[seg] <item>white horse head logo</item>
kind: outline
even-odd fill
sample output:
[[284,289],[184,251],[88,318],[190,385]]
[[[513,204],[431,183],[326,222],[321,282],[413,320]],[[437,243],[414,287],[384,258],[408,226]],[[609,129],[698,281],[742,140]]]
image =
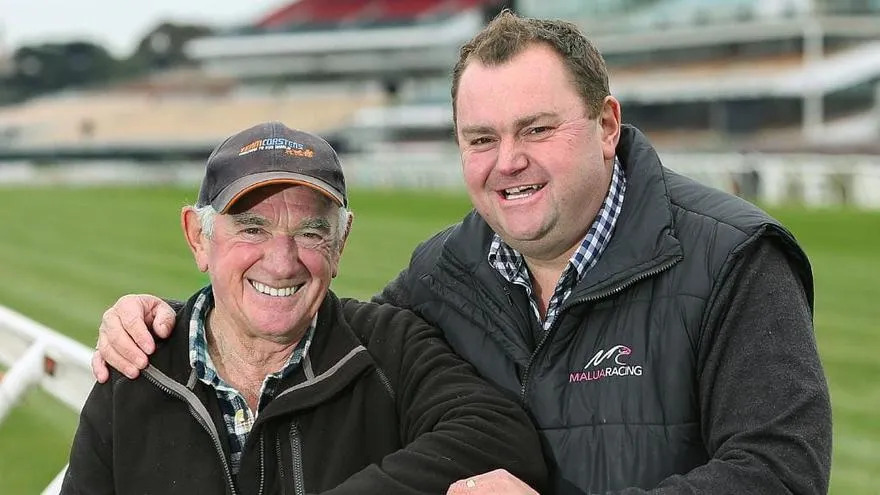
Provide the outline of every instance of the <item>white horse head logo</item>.
[[613,357],[614,361],[617,365],[622,366],[627,364],[621,361],[621,357],[630,355],[632,351],[629,347],[622,345],[615,345],[606,351],[600,350],[590,359],[584,367],[586,369],[593,366],[597,367],[607,360]]

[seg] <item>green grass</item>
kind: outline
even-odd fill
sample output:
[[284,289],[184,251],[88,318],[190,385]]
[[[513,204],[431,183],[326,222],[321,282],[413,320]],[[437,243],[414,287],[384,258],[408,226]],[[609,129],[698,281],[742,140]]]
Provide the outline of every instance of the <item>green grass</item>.
[[0,493],[9,494],[31,494],[40,493],[51,481],[66,463],[78,418],[69,408],[39,389],[31,389],[20,403],[0,425]]
[[880,379],[880,362],[876,355],[880,347],[880,212],[864,213],[842,210],[809,212],[791,209],[774,211],[777,217],[788,225],[802,243],[813,264],[816,290],[815,325],[820,354],[828,377],[832,398],[834,433],[834,454],[832,468],[832,494],[880,494]]
[[[0,302],[91,346],[102,311],[123,293],[138,291],[183,299],[207,281],[196,269],[179,231],[179,207],[195,198],[195,190],[164,188],[77,189],[73,188],[0,188],[0,281]],[[808,211],[792,208],[772,211],[797,234],[813,262],[816,281],[816,334],[832,393],[835,435],[832,494],[873,494],[880,485],[880,422],[876,412],[880,406],[880,361],[873,356],[880,345],[880,214],[839,210]],[[435,192],[352,191],[351,197],[356,221],[333,289],[341,295],[367,298],[404,267],[414,246],[428,235],[457,220],[469,208],[466,197]],[[33,391],[0,428],[0,493],[38,493],[64,464],[76,422],[74,414],[42,393]]]

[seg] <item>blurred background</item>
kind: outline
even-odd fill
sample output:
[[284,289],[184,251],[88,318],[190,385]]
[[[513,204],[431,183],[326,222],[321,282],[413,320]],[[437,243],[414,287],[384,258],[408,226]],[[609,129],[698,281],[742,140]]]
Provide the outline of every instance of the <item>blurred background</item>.
[[206,282],[192,263],[178,227],[180,206],[194,201],[205,157],[223,137],[260,121],[275,120],[323,135],[340,151],[357,219],[334,289],[339,295],[367,298],[405,266],[412,247],[432,233],[456,221],[469,209],[452,136],[450,74],[459,47],[504,7],[526,16],[564,18],[579,24],[607,58],[613,94],[623,103],[623,121],[640,127],[657,147],[666,166],[760,204],[792,229],[812,259],[816,280],[816,336],[831,388],[835,431],[831,493],[880,494],[880,308],[880,56],[880,0],[358,0],[154,1],[136,5],[106,0],[5,0],[0,15],[0,493],[54,493],[52,483],[65,464],[80,405],[92,384],[86,365],[103,310],[124,293],[145,291],[183,299]]

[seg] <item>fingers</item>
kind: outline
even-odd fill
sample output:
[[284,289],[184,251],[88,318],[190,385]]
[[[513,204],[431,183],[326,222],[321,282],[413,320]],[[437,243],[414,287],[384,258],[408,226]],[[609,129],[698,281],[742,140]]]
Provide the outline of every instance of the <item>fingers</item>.
[[538,495],[538,493],[529,486],[505,470],[500,469],[457,481],[448,488],[447,495],[473,495],[477,494],[486,495],[499,495],[503,494],[512,495]]
[[[115,312],[122,327],[118,329],[114,326],[108,327],[111,337],[119,338],[124,345],[128,342],[116,333],[127,333],[127,337],[131,339],[144,354],[149,355],[155,351],[155,341],[150,330],[151,325],[155,330],[158,323],[159,330],[156,334],[164,338],[169,335],[173,326],[175,315],[173,311],[165,302],[154,296],[146,294],[139,295],[128,295],[121,297],[111,309]],[[116,349],[123,353],[127,349],[123,348]]]
[[[99,329],[99,336],[97,349],[104,361],[130,378],[137,376],[138,371],[146,367],[148,363],[147,354],[155,349],[155,345],[148,329],[144,322],[144,313],[134,296],[125,296],[104,313]],[[137,309],[133,312],[130,305],[134,303]]]
[[152,326],[158,337],[167,338],[173,329],[175,318],[175,314],[172,308],[159,298],[149,295],[125,295],[103,314],[98,336],[97,352],[92,360],[92,369],[96,379],[104,383],[109,377],[108,365],[118,370],[129,378],[136,378],[141,370],[148,366],[148,355],[155,351],[156,345],[149,327]]
[[[108,343],[108,339],[104,338],[99,338],[97,349],[92,361],[93,371],[100,382],[100,378],[96,368],[96,358],[106,362],[102,365],[107,372],[107,378],[109,378],[109,370],[107,370],[107,365],[111,366],[130,379],[135,379],[139,375],[140,369],[145,368],[146,364],[141,366],[130,358],[125,356]],[[146,356],[138,350],[137,351],[143,358],[143,363],[147,362]],[[132,348],[137,349],[129,339]]]
[[447,492],[447,495],[463,495],[486,494],[490,494],[494,492],[486,491],[488,487],[486,483],[478,483],[478,477],[473,477],[471,478],[463,479],[456,482],[450,486]]
[[106,363],[101,356],[101,354],[96,350],[93,354],[91,362],[92,372],[96,379],[100,383],[104,383],[108,380],[110,375]]
[[140,297],[144,305],[151,313],[148,319],[152,319],[152,325],[153,331],[158,337],[165,338],[169,337],[173,328],[176,318],[176,314],[169,304],[161,299],[148,295],[141,295]]

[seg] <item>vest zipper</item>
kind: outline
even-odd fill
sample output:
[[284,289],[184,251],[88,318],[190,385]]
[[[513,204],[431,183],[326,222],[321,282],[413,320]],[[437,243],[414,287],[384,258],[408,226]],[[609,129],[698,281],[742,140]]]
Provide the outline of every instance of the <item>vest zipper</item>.
[[[175,385],[181,387],[183,386],[162,374],[155,377],[151,371],[151,365],[143,374],[147,379],[161,390],[167,394],[175,397],[183,401],[188,405],[188,409],[190,413],[211,438],[217,454],[221,461],[224,471],[227,483],[228,492],[232,495],[237,495],[228,461],[223,450],[219,436],[209,427],[210,418],[206,418],[194,409],[194,405],[188,396],[176,389]],[[204,407],[201,402],[197,402],[200,406]],[[165,383],[166,378],[170,383]],[[186,391],[191,393],[187,388]]]
[[576,305],[588,302],[594,302],[618,293],[638,282],[656,275],[668,269],[680,261],[680,257],[677,257],[651,270],[642,273],[637,276],[627,280],[607,291],[580,298],[573,301],[568,301],[561,307],[554,323],[546,332],[530,357],[523,375],[520,397],[520,401],[523,406],[526,406],[526,395],[532,366],[544,344],[555,330],[561,320],[563,312]]
[[514,304],[509,287],[504,283],[502,281],[502,289],[505,294],[509,304],[512,305]]
[[293,468],[294,486],[296,495],[305,495],[304,480],[302,461],[302,448],[299,430],[297,423],[291,423],[290,435]]

